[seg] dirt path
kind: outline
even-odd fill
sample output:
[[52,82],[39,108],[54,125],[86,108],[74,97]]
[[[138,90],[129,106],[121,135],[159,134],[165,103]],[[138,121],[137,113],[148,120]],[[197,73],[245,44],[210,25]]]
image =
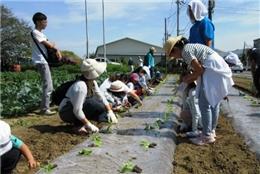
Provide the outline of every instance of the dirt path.
[[175,153],[173,165],[175,166],[174,173],[177,174],[187,174],[191,173],[196,174],[232,174],[230,173],[239,174],[260,174],[260,162],[256,159],[256,155],[250,151],[244,142],[242,137],[235,132],[228,118],[221,116],[219,122],[217,130],[217,140],[215,144],[204,146],[197,146],[190,143],[188,139],[184,138],[180,135],[178,138],[178,144]]

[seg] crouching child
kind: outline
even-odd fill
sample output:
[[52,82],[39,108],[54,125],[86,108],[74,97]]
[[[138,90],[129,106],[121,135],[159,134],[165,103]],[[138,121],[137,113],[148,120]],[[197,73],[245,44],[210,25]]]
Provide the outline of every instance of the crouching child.
[[21,140],[15,136],[11,134],[11,130],[9,124],[1,120],[0,121],[0,151],[1,173],[4,174],[11,174],[13,169],[15,168],[20,159],[21,155],[21,154],[27,159],[28,163],[28,165],[30,169],[38,167],[38,163],[34,158],[30,150],[26,144]]

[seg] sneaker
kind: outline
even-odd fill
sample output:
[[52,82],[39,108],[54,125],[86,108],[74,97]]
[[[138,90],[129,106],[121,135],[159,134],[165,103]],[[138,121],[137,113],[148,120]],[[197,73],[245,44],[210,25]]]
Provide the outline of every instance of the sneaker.
[[211,135],[209,136],[201,135],[201,136],[196,138],[192,138],[190,139],[193,144],[199,145],[203,145],[213,143],[215,142],[215,138]]
[[201,135],[201,131],[197,131],[199,130],[195,131],[186,132],[186,137],[189,138],[195,138],[200,136]]
[[56,112],[54,111],[52,111],[48,109],[47,110],[43,110],[39,113],[42,115],[44,115],[48,116],[56,114]]
[[214,137],[212,138],[216,138],[216,134],[215,130],[212,130],[211,135]]

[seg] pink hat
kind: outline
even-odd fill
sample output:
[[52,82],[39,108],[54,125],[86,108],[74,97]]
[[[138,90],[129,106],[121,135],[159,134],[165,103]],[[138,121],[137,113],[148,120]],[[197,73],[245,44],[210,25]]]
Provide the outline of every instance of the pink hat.
[[130,80],[133,81],[139,81],[139,77],[137,73],[132,73],[130,76]]

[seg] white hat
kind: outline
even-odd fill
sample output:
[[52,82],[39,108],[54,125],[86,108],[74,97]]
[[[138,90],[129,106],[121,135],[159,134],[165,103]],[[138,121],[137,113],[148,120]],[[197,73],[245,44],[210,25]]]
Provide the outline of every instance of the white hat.
[[189,5],[196,21],[200,21],[204,19],[205,16],[207,16],[208,11],[206,6],[199,0],[193,0],[189,2],[188,7]]
[[150,71],[149,67],[145,66],[143,66],[142,68],[146,73],[149,81],[150,78],[151,80]]
[[101,75],[106,69],[106,63],[104,62],[98,62],[94,59],[86,59],[82,61],[81,67],[81,71],[85,78],[88,79],[95,79]]
[[181,40],[182,36],[180,35],[181,36],[174,37],[170,37],[166,42],[164,45],[164,50],[166,51],[166,55],[168,58],[173,48],[178,41]]
[[12,148],[11,135],[11,130],[9,125],[5,122],[1,120],[0,121],[0,131],[1,129],[0,134],[0,156],[1,156],[7,152]]
[[124,86],[125,84],[119,80],[115,80],[117,81],[112,82],[110,87],[109,90],[113,92],[123,92],[124,90]]

